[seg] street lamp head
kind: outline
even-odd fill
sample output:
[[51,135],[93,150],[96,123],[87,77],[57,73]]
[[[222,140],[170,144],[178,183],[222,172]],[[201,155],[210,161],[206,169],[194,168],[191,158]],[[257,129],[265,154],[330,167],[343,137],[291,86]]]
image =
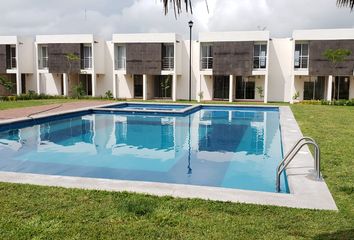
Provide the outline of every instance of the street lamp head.
[[192,28],[193,26],[193,21],[192,20],[188,22],[189,27]]

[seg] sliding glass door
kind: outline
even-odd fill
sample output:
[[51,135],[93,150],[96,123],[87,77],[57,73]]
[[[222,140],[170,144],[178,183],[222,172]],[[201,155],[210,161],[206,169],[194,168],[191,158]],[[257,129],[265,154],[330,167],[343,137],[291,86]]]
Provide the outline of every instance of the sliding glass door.
[[253,81],[246,81],[244,77],[240,76],[237,76],[236,79],[236,99],[241,99],[239,100],[248,99],[255,99],[255,82]]
[[134,75],[134,98],[143,98],[143,75]]
[[332,94],[332,98],[336,100],[344,99],[347,100],[349,99],[350,77],[346,77],[340,76],[341,77],[336,77],[334,83],[333,81]]
[[320,100],[324,99],[325,85],[325,77],[319,76],[321,77],[316,77],[315,79],[307,81],[304,82],[304,90],[303,95],[304,100]]
[[228,100],[229,98],[229,76],[214,76],[213,89],[213,98],[216,100]]
[[170,75],[157,75],[156,77],[155,75],[154,86],[154,98],[172,98],[172,76]]

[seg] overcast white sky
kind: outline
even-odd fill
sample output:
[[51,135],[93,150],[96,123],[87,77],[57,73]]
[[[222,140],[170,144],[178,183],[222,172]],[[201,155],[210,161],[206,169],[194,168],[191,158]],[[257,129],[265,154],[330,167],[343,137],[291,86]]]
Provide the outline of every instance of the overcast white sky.
[[188,36],[188,27],[187,23],[191,18],[195,23],[194,32],[213,31],[254,30],[265,27],[270,30],[273,37],[290,36],[293,29],[330,28],[354,28],[354,10],[351,14],[350,9],[337,9],[335,0],[207,0],[209,5],[209,12],[208,14],[204,0],[193,0],[194,10],[194,15],[183,13],[176,20],[172,11],[166,16],[164,15],[161,0],[0,0],[2,16],[0,22],[0,35],[25,35],[48,34],[83,33],[95,33],[109,39],[112,33],[153,32],[175,32]]

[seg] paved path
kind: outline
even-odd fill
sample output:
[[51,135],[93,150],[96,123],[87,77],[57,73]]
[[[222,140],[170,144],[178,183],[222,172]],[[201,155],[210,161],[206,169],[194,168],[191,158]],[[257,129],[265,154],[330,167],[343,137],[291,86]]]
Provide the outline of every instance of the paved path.
[[[19,108],[4,110],[0,110],[0,121],[3,120],[10,120],[8,119],[27,117],[27,116],[32,115],[32,116],[39,112],[43,112],[41,114],[47,113],[51,113],[67,111],[77,109],[88,107],[92,107],[111,103],[111,101],[105,101],[95,100],[85,101],[81,100],[81,101],[70,102],[66,103],[61,103],[53,104],[38,106]],[[48,110],[50,111],[45,111]]]

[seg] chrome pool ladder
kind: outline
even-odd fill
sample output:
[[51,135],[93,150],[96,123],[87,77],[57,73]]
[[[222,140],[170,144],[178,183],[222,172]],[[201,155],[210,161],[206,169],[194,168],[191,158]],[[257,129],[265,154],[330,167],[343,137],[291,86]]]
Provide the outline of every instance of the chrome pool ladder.
[[280,193],[280,181],[281,175],[286,168],[294,158],[301,149],[306,145],[310,145],[314,146],[315,152],[315,161],[314,165],[316,181],[321,179],[320,166],[320,149],[318,145],[315,140],[309,137],[301,137],[297,142],[290,150],[283,159],[280,163],[277,168],[276,185],[276,191]]

